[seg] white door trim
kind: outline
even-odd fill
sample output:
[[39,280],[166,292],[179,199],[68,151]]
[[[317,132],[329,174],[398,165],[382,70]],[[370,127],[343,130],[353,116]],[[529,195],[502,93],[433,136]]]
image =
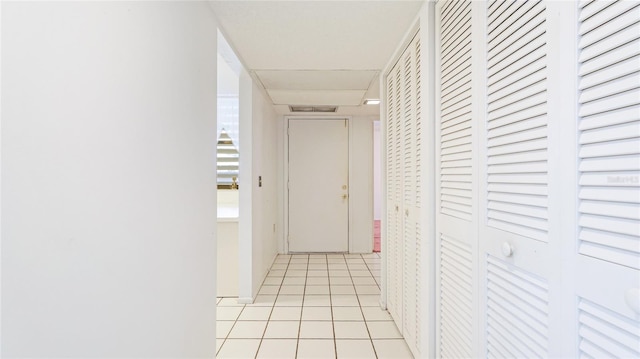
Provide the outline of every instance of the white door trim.
[[[292,120],[332,120],[343,119],[347,121],[349,128],[349,136],[348,140],[350,149],[352,136],[352,125],[351,116],[284,116],[283,137],[283,172],[283,206],[284,210],[283,217],[283,239],[282,237],[284,253],[289,254],[289,193],[288,189],[289,169],[289,161],[288,157],[289,149],[289,138],[288,134],[289,122]],[[348,241],[348,247],[350,252],[352,251],[351,230],[351,226],[349,226]],[[351,153],[353,152],[349,149],[349,173],[351,173]],[[351,217],[352,211],[351,200],[349,203],[349,214]],[[349,188],[351,188],[351,176],[349,176]]]

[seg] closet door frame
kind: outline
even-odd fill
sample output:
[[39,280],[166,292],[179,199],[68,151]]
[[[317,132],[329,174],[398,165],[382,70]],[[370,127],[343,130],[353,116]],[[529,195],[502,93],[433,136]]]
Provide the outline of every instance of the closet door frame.
[[[422,132],[421,136],[422,150],[420,162],[422,170],[421,182],[423,202],[419,218],[422,228],[420,253],[417,254],[421,263],[420,274],[423,284],[418,295],[421,301],[421,308],[418,340],[420,344],[420,357],[435,357],[435,267],[435,151],[435,65],[434,61],[435,49],[435,2],[429,1],[422,7],[413,23],[396,49],[390,61],[382,72],[379,81],[381,99],[387,99],[387,78],[407,47],[415,36],[419,36],[421,49],[420,65],[421,71],[420,78]],[[382,101],[380,107],[382,147],[381,165],[382,179],[382,195],[384,199],[382,205],[383,220],[381,222],[382,248],[381,283],[381,308],[387,309],[388,301],[388,265],[387,212],[388,208],[387,197],[387,120],[387,101]]]

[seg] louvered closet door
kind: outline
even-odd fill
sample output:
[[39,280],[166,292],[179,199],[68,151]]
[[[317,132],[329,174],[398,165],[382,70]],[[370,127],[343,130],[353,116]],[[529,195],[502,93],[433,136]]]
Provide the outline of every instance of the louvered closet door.
[[420,280],[418,273],[419,263],[420,225],[419,220],[420,216],[419,209],[421,205],[419,197],[420,191],[419,162],[421,150],[418,134],[421,128],[418,106],[418,87],[417,79],[419,66],[417,61],[419,37],[416,35],[405,51],[399,62],[402,74],[403,112],[402,116],[403,128],[403,199],[404,219],[403,230],[404,234],[403,243],[403,309],[402,332],[405,339],[415,356],[419,355],[417,338],[419,319],[418,315],[420,302],[418,297]]
[[549,237],[549,152],[548,123],[549,119],[548,96],[548,28],[545,2],[539,1],[489,1],[484,8],[486,23],[486,111],[480,152],[481,184],[480,203],[481,273],[483,277],[482,300],[483,311],[481,341],[487,357],[497,358],[512,357],[549,357],[549,340],[550,278],[554,267],[548,262],[553,256],[549,243],[561,239]]
[[614,2],[596,1],[580,2],[579,17],[579,116],[578,125],[579,195],[578,270],[577,290],[579,351],[575,357],[640,357],[640,177],[640,3],[627,1]]
[[399,328],[402,328],[403,308],[402,288],[403,284],[403,239],[404,235],[402,211],[403,191],[403,153],[402,106],[402,77],[401,68],[397,66],[392,69],[387,78],[387,203],[386,230],[387,266],[387,307]]
[[418,298],[421,286],[420,267],[420,242],[421,238],[420,211],[422,206],[421,173],[420,162],[422,149],[420,141],[422,128],[419,92],[419,77],[420,41],[416,34],[388,75],[386,84],[387,98],[387,164],[388,168],[387,179],[388,202],[387,206],[388,236],[387,255],[388,295],[387,306],[395,322],[415,356],[420,356],[420,344],[418,340],[420,331],[421,302]]
[[476,357],[477,299],[477,207],[477,192],[472,184],[477,183],[474,150],[474,123],[472,116],[472,33],[472,1],[442,1],[436,4],[436,73],[439,78],[436,84],[436,197],[438,202],[436,208],[437,237],[436,252],[436,316],[436,355],[447,358]]

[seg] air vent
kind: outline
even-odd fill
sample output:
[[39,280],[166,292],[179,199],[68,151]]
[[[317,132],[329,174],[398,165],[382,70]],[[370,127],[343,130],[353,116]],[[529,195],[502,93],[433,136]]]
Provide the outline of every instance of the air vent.
[[312,112],[329,113],[333,113],[337,112],[337,106],[296,106],[290,105],[289,107],[291,112]]

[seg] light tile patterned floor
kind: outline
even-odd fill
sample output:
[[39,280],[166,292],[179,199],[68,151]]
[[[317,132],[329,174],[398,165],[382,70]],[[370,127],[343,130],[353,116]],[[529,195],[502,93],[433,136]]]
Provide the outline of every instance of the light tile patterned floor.
[[236,298],[219,298],[217,312],[217,358],[337,358],[341,359],[360,358],[413,358],[405,342],[388,313],[379,308],[380,253],[364,254],[346,254],[278,255],[253,304],[247,305],[237,304]]

